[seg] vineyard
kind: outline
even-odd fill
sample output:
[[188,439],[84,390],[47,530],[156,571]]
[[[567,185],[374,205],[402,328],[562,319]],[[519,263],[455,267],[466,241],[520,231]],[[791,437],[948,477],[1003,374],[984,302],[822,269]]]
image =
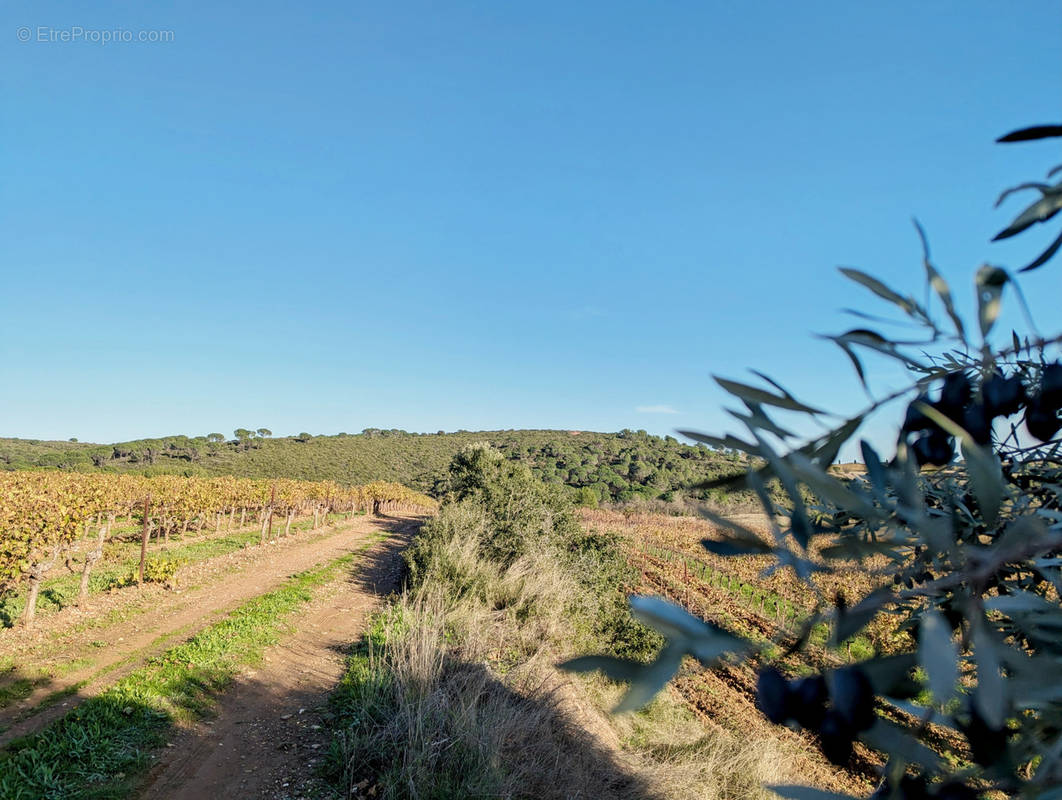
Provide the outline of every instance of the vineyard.
[[[780,571],[765,575],[770,560],[763,557],[722,558],[706,552],[699,542],[719,536],[716,526],[697,518],[583,509],[580,514],[583,525],[591,530],[619,534],[626,543],[628,557],[640,574],[639,585],[631,588],[636,593],[664,596],[694,614],[768,647],[764,652],[775,659],[795,641],[819,599],[795,578]],[[821,758],[808,735],[771,726],[755,708],[755,665],[724,663],[711,670],[684,669],[675,687],[691,709],[705,720],[751,740],[777,740],[797,759],[812,782],[835,791],[866,791],[877,757],[866,748],[858,749],[854,773],[835,769]],[[838,648],[828,648],[829,630],[819,625],[808,634],[813,646],[800,656],[782,658],[791,674],[798,675],[868,657],[876,648],[887,651],[894,646],[890,638],[898,635],[887,620],[877,620],[862,634]],[[827,577],[828,592],[849,592],[856,595],[876,585],[874,564]],[[749,520],[747,526],[767,537],[766,520]]]
[[26,592],[26,600],[21,620],[26,626],[32,626],[43,579],[59,566],[80,573],[78,603],[84,603],[94,565],[102,559],[106,545],[117,538],[140,538],[139,582],[152,578],[147,553],[152,542],[165,544],[172,535],[216,533],[244,527],[251,521],[260,528],[259,541],[264,543],[289,532],[296,517],[312,517],[314,529],[332,512],[376,514],[435,508],[435,500],[400,485],[378,481],[348,488],[331,481],[313,482],[284,479],[199,478],[69,473],[46,471],[20,471],[0,474],[0,593]]
[[[789,571],[768,571],[773,562],[769,557],[751,555],[737,559],[721,557],[707,552],[701,544],[703,539],[718,539],[719,529],[711,523],[695,517],[676,517],[644,513],[624,513],[597,509],[581,511],[582,522],[592,529],[617,531],[630,540],[631,547],[659,559],[676,562],[681,571],[683,558],[687,560],[687,569],[716,584],[725,584],[730,591],[745,595],[757,607],[772,608],[775,616],[780,614],[792,622],[814,609],[818,598]],[[870,558],[862,564],[851,563],[848,568],[839,568],[832,574],[819,576],[818,582],[830,597],[840,593],[861,596],[880,584],[884,560]],[[765,520],[749,514],[748,526],[766,541],[771,537]],[[832,545],[824,538],[814,543],[812,552],[815,556]],[[740,516],[731,515],[731,519],[740,520]]]

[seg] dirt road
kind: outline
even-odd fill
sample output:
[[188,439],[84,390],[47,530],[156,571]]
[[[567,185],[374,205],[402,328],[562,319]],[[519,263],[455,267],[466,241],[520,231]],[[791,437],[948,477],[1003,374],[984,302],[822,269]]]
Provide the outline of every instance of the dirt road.
[[220,700],[214,716],[181,733],[150,772],[138,797],[172,800],[200,800],[204,798],[254,798],[287,800],[306,796],[314,778],[314,768],[330,744],[324,716],[327,699],[343,674],[345,650],[361,636],[368,612],[397,585],[401,574],[401,550],[414,524],[407,524],[399,534],[375,546],[354,564],[350,574],[303,610],[295,621],[297,633],[266,651],[262,665],[241,675]]
[[[415,518],[359,518],[331,529],[293,536],[262,548],[251,548],[192,565],[182,580],[193,587],[178,594],[154,592],[146,604],[131,597],[129,614],[112,613],[113,623],[81,630],[75,625],[62,639],[38,643],[37,650],[46,649],[48,659],[63,660],[75,665],[59,677],[41,686],[25,699],[0,711],[1,745],[17,737],[36,732],[156,654],[191,635],[250,598],[272,590],[295,573],[301,572],[362,547],[368,538],[379,533],[395,533],[401,539],[420,522]],[[42,705],[53,693],[78,690],[63,702]],[[313,620],[305,626],[297,621],[300,635],[312,630]],[[356,562],[355,569],[367,568],[365,558],[376,559],[368,554]],[[356,583],[368,599],[373,596],[371,587]],[[19,657],[33,659],[33,646],[24,649]],[[342,606],[347,601],[337,597],[335,602]],[[95,651],[91,645],[105,645]]]

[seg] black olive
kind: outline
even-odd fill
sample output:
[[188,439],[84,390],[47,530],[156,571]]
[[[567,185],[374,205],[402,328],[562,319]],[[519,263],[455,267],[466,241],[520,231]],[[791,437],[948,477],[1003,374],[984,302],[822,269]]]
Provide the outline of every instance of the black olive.
[[953,438],[939,431],[935,431],[922,436],[913,443],[912,448],[917,463],[921,466],[926,464],[942,466],[948,463],[954,455]]
[[1040,397],[1045,405],[1057,411],[1062,405],[1062,363],[1056,362],[1044,366],[1041,372]]
[[993,418],[999,416],[1009,416],[1017,412],[1026,400],[1024,387],[1018,375],[1006,378],[997,370],[982,383],[982,395],[986,416]]
[[821,674],[804,678],[796,682],[792,689],[790,696],[793,716],[802,727],[814,730],[818,729],[822,722],[828,697],[827,683]]
[[839,766],[845,766],[851,757],[855,732],[838,711],[831,709],[825,713],[823,720],[819,728],[820,745],[823,753],[829,761]]
[[790,717],[790,689],[788,683],[779,671],[773,667],[768,667],[760,671],[757,682],[756,707],[772,722],[776,724],[785,723]]
[[834,672],[832,701],[834,706],[853,730],[862,731],[869,729],[877,719],[874,709],[874,692],[870,681],[865,672],[859,667],[848,667]]
[[1030,400],[1025,415],[1025,424],[1030,434],[1042,442],[1051,441],[1062,426],[1062,421],[1058,417],[1055,409],[1044,403],[1041,395]]
[[915,399],[907,408],[905,418],[900,430],[906,433],[918,432],[930,430],[937,430],[938,426],[921,410],[920,405],[933,406],[927,394],[922,394]]
[[949,374],[945,378],[936,407],[943,413],[954,419],[970,400],[972,392],[971,382],[964,372],[960,370]]
[[954,603],[945,602],[941,607],[943,615],[953,631],[958,630],[961,626],[965,618],[963,612],[955,607]]
[[964,428],[978,444],[985,445],[991,443],[992,425],[992,418],[983,406],[976,404],[971,404],[964,409],[961,423]]

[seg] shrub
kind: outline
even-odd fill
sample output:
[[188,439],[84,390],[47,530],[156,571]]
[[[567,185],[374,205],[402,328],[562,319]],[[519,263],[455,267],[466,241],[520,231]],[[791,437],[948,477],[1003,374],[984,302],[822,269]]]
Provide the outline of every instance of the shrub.
[[574,503],[577,507],[596,508],[599,503],[598,493],[592,488],[588,486],[583,486],[576,490],[574,494]]
[[643,659],[660,645],[655,633],[629,620],[621,589],[633,581],[617,536],[583,533],[574,521],[566,491],[549,488],[532,478],[529,471],[498,458],[489,448],[476,446],[454,458],[450,500],[423,528],[406,553],[411,575],[404,593],[387,612],[377,617],[370,633],[352,659],[335,705],[344,725],[328,760],[332,778],[342,785],[344,795],[371,788],[379,797],[584,796],[647,797],[646,788],[605,750],[585,738],[569,714],[558,709],[558,688],[552,665],[557,652],[571,652],[572,639]]
[[[179,559],[160,556],[147,558],[144,567],[144,582],[149,583],[161,583],[170,588],[176,587],[176,575],[181,563]],[[139,572],[135,570],[126,578],[126,583],[130,585],[138,583]]]

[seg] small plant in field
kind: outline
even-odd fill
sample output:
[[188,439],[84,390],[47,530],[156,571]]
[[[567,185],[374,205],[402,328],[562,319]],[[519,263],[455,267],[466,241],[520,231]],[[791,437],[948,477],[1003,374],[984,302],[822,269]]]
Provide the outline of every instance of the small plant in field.
[[[182,563],[180,559],[162,556],[155,556],[146,560],[144,567],[144,583],[160,583],[171,589],[177,586],[176,575]],[[124,580],[115,586],[129,586],[136,585],[139,581],[139,572],[134,569],[125,576]]]
[[176,585],[176,575],[181,563],[177,558],[154,557],[147,560],[145,564],[144,579],[147,582],[162,583],[172,587]]

